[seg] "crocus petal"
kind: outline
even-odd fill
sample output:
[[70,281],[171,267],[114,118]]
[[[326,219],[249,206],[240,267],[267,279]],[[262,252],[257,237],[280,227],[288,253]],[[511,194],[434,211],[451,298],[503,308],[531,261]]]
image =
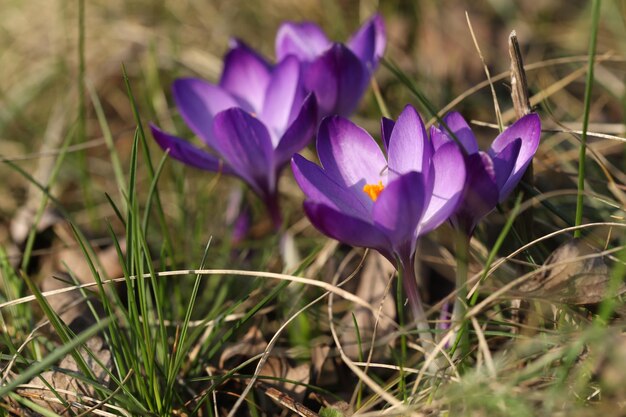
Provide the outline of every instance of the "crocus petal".
[[494,164],[490,157],[484,152],[479,152],[469,156],[466,161],[467,183],[463,199],[463,203],[459,205],[457,212],[455,215],[453,223],[460,227],[470,236],[478,221],[492,210],[498,202],[499,191],[496,182]]
[[319,128],[317,139],[317,150],[320,161],[328,176],[344,187],[352,189],[360,200],[367,206],[371,206],[372,200],[362,191],[365,184],[376,184],[383,179],[387,163],[378,145],[366,131],[346,119],[339,116],[332,116],[323,120]]
[[294,153],[298,152],[308,144],[314,136],[317,125],[318,117],[317,104],[314,94],[309,94],[304,101],[297,116],[282,137],[275,150],[275,160],[278,167],[282,166],[290,160]]
[[514,167],[511,174],[501,190],[501,202],[510,193],[520,180],[537,150],[539,144],[541,131],[541,124],[539,116],[535,113],[531,113],[521,118],[498,136],[493,142],[489,151],[490,156],[495,159],[494,155],[499,153],[515,139],[521,138],[521,147]]
[[238,175],[244,179],[260,194],[273,194],[276,182],[272,143],[267,129],[258,119],[239,108],[232,108],[218,114],[214,121],[214,134],[223,157]]
[[428,204],[419,233],[420,236],[436,228],[454,213],[463,194],[466,177],[466,172],[464,159],[458,147],[455,143],[448,143],[443,145],[433,154],[432,158],[431,175],[434,174],[432,196]]
[[412,106],[407,105],[399,116],[391,134],[388,149],[388,155],[390,178],[412,171],[424,173],[427,177],[431,159],[432,147],[426,135],[426,131],[420,116]]
[[362,62],[346,46],[339,44],[335,44],[312,63],[305,72],[305,86],[307,90],[315,93],[322,116],[336,114],[346,116],[353,112],[367,86],[369,74]]
[[367,221],[371,218],[369,211],[353,193],[334,181],[316,164],[306,159],[300,155],[296,154],[292,160],[292,168],[296,181],[306,196],[309,200],[318,203],[323,204],[343,213]]
[[[450,131],[452,131],[465,150],[467,154],[473,154],[478,152],[478,146],[476,138],[467,122],[465,120],[459,112],[451,112],[444,116],[443,121]],[[442,126],[439,128],[449,136],[448,131]]]
[[277,33],[275,46],[277,59],[281,60],[288,55],[294,55],[300,60],[304,62],[310,62],[330,47],[331,43],[319,26],[309,22],[298,23],[286,22],[281,25]]
[[299,110],[305,95],[305,91],[300,81],[300,62],[293,56],[288,56],[276,66],[272,74],[267,90],[261,118],[272,131],[272,137],[275,148],[280,138],[296,115]]
[[169,150],[169,155],[173,158],[197,168],[215,172],[221,172],[225,174],[233,174],[231,168],[218,158],[196,147],[182,139],[164,132],[154,125],[150,124],[150,128],[154,138],[158,145],[164,150]]
[[[490,152],[490,156],[493,161],[496,181],[500,197],[501,195],[500,201],[504,199],[515,186],[519,180],[516,180],[509,188],[507,185],[514,173],[514,171],[522,145],[522,138],[518,138],[510,142],[509,142],[507,146],[498,152]],[[522,171],[519,177],[521,179]]]
[[228,108],[235,107],[239,105],[231,95],[222,89],[203,80],[190,78],[177,79],[173,84],[173,96],[182,118],[195,134],[209,146],[219,151],[216,147],[212,131],[213,118],[218,113]]
[[223,71],[219,85],[224,89],[241,99],[245,104],[241,106],[246,110],[258,113],[260,114],[269,82],[271,77],[271,67],[261,56],[241,42],[237,42],[224,58],[224,64]]
[[433,125],[430,128],[429,134],[434,151],[436,151],[443,145],[450,142],[453,142],[453,139],[452,139],[438,127]]
[[378,13],[361,26],[361,27],[351,38],[347,43],[347,45],[372,73],[376,68],[379,60],[384,54],[386,39],[384,23],[382,18]]
[[409,172],[388,183],[374,204],[372,211],[372,217],[376,226],[384,231],[396,252],[400,251],[400,247],[413,244],[415,231],[417,228],[423,213],[425,200],[424,177],[420,172]]
[[389,148],[389,143],[393,129],[395,125],[395,121],[382,116],[381,121],[381,135],[383,143],[387,152]]
[[376,249],[389,258],[391,257],[390,251],[391,247],[390,243],[385,234],[374,225],[365,221],[340,212],[326,205],[310,201],[304,201],[304,210],[312,224],[321,232],[328,236],[351,246],[366,247]]

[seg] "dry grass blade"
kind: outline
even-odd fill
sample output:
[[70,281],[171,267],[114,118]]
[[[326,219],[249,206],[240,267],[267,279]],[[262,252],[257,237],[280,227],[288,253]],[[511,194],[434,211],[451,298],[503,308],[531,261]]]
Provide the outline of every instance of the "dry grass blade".
[[[206,275],[213,276],[230,275],[251,278],[266,278],[294,282],[317,287],[339,296],[358,305],[366,308],[373,314],[377,314],[378,307],[366,302],[348,291],[328,283],[314,279],[300,277],[284,274],[260,271],[254,271],[227,269],[183,269],[185,270],[165,271],[156,273],[156,277],[166,278],[167,277],[178,277],[192,275]],[[98,284],[92,283],[86,283],[43,293],[43,297],[50,297],[82,289],[95,287]],[[11,300],[0,304],[0,309],[34,301],[35,296],[27,296],[15,300]],[[109,285],[125,281],[127,278],[122,277],[101,281],[105,285]],[[394,319],[383,314],[380,314],[380,318],[389,321],[392,325],[398,326]],[[147,279],[152,276],[148,273],[139,276],[141,279]],[[131,276],[127,279],[136,280],[138,276]]]
[[491,91],[496,119],[501,131],[503,127],[503,123],[502,116],[491,76],[487,65],[475,35],[469,16],[468,12],[465,13],[467,23],[473,42],[481,61]]

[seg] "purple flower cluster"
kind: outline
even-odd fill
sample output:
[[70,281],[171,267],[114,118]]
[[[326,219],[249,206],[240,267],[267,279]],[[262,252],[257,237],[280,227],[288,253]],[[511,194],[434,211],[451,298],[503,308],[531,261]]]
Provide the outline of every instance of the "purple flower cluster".
[[[469,239],[480,220],[511,193],[521,179],[539,145],[540,121],[536,114],[526,115],[497,136],[486,153],[479,151],[475,135],[459,113],[450,113],[443,118],[442,126],[433,126],[428,135],[421,117],[413,107],[407,105],[396,121],[383,118],[381,124],[382,149],[366,131],[346,119],[355,109],[385,49],[385,31],[381,17],[375,14],[344,44],[331,42],[317,25],[310,23],[284,23],[276,36],[277,64],[272,64],[241,42],[235,41],[224,59],[224,69],[218,85],[194,78],[180,79],[173,84],[173,95],[181,117],[206,146],[206,150],[152,126],[153,137],[172,157],[197,168],[236,176],[244,180],[263,201],[277,229],[281,224],[277,183],[281,171],[290,160],[295,178],[305,195],[304,209],[313,226],[326,235],[348,244],[377,250],[394,264],[403,277],[404,285],[418,323],[425,323],[413,268],[418,238],[448,220]],[[316,131],[320,166],[295,153],[309,143]]]
[[354,110],[366,88],[371,75],[384,51],[385,35],[382,20],[378,14],[363,25],[346,45],[330,42],[318,27],[310,23],[284,23],[279,30],[276,41],[277,63],[273,65],[240,41],[234,41],[224,60],[224,68],[218,85],[194,78],[177,79],[173,86],[173,96],[180,114],[189,128],[209,149],[201,149],[152,125],[151,129],[156,142],[174,158],[194,167],[239,177],[262,199],[276,227],[280,227],[282,221],[278,201],[277,181],[281,171],[294,154],[309,143],[322,116],[335,113],[347,116]]
[[371,248],[377,250],[394,264],[403,277],[403,283],[415,317],[425,323],[417,287],[414,266],[417,239],[450,219],[454,225],[469,236],[473,233],[476,223],[508,195],[518,183],[537,149],[540,135],[540,120],[536,114],[530,114],[517,121],[494,140],[488,153],[479,152],[474,134],[459,113],[451,113],[442,119],[447,129],[432,127],[428,138],[423,122],[414,107],[406,106],[396,122],[383,118],[381,124],[381,135],[387,158],[376,142],[367,132],[340,116],[328,117],[321,122],[317,137],[317,150],[321,167],[297,154],[291,160],[294,176],[307,198],[303,208],[314,226],[328,236],[351,245]]

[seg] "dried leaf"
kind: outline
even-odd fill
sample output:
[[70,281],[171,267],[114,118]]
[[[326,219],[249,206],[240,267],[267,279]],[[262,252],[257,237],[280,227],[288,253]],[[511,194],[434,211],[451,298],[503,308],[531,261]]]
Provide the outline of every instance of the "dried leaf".
[[287,358],[277,357],[269,357],[260,371],[259,375],[299,382],[302,384],[286,382],[276,380],[266,381],[267,384],[275,386],[283,392],[288,394],[292,398],[299,402],[303,401],[306,390],[306,385],[310,380],[310,365],[306,363],[296,366],[291,366]]
[[241,340],[226,347],[221,354],[219,362],[219,369],[226,369],[226,363],[231,359],[237,356],[242,356],[249,358],[261,353],[266,349],[267,344],[259,328],[253,325],[247,332]]
[[[601,255],[597,249],[580,239],[573,239],[562,244],[549,256],[544,265],[553,267],[534,276],[519,287],[519,291],[527,295],[556,300],[561,303],[572,304],[593,304],[601,302],[606,296],[610,278],[610,271],[605,261],[605,257]],[[626,292],[626,287],[621,282],[616,295]]]

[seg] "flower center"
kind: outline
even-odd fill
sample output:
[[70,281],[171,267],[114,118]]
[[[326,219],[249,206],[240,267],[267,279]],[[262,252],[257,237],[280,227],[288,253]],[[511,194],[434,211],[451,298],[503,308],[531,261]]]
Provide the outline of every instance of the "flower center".
[[383,190],[384,186],[380,180],[377,184],[368,184],[364,185],[363,190],[363,192],[367,194],[372,200],[372,201],[376,201],[380,194]]

